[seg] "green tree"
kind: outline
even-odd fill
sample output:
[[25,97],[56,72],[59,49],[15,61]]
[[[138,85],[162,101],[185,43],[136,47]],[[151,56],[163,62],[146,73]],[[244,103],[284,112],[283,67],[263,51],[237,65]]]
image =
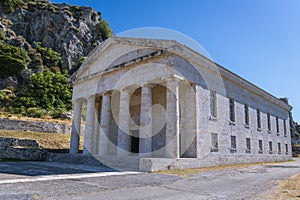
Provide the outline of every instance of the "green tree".
[[20,7],[23,6],[24,2],[21,0],[1,0],[1,2],[0,2],[2,7],[4,8],[4,11],[9,12],[9,13],[14,11],[16,7]]
[[41,73],[33,74],[31,78],[31,84],[28,86],[19,88],[16,92],[17,98],[15,105],[17,108],[25,107],[28,111],[29,107],[32,112],[33,108],[43,109],[49,112],[53,115],[64,112],[69,111],[72,107],[71,97],[72,95],[72,87],[67,83],[68,75],[67,70],[62,73],[42,72]]
[[101,33],[100,34],[102,39],[105,40],[113,35],[113,32],[109,25],[109,24],[105,19],[104,21],[103,19],[99,22],[98,27]]
[[5,77],[14,75],[18,75],[18,74],[21,70],[26,68],[26,63],[30,61],[30,59],[26,51],[22,48],[0,43],[0,68],[1,74],[0,72],[0,77]]
[[50,68],[53,67],[57,67],[55,66],[61,67],[62,63],[62,57],[59,53],[55,51],[51,48],[47,48],[43,47],[42,46],[40,42],[37,42],[35,43],[37,52],[39,52],[41,54],[43,62],[43,64]]

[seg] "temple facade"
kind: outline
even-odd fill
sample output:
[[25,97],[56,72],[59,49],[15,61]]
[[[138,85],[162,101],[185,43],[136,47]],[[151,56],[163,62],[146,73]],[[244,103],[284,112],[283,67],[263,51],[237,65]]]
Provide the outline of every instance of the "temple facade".
[[[121,167],[138,169],[142,171],[152,171],[164,169],[189,168],[240,163],[289,160],[291,156],[291,140],[289,124],[289,114],[291,107],[285,102],[275,97],[186,46],[171,40],[164,40],[112,37],[93,50],[83,65],[71,76],[70,80],[74,85],[73,94],[74,110],[70,149],[70,154],[78,154],[80,135],[84,135],[84,147],[83,154],[91,155],[106,165],[113,167]],[[85,124],[84,133],[80,133],[82,120],[82,113],[85,113]]]

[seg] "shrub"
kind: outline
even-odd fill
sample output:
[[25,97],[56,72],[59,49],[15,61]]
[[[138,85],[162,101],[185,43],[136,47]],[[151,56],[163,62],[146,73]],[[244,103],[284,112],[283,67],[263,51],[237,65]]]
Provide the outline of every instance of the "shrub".
[[113,32],[108,23],[106,20],[101,20],[98,25],[98,26],[102,40],[105,40],[113,35]]
[[1,0],[1,6],[3,6],[4,10],[9,13],[14,11],[16,9],[14,8],[20,7],[24,5],[24,2],[21,0]]
[[43,109],[38,108],[34,107],[32,108],[28,108],[26,114],[27,116],[37,118],[43,118],[47,112]]
[[[41,73],[33,74],[31,78],[31,82],[30,86],[18,88],[16,92],[17,96],[15,103],[15,107],[19,108],[22,106],[29,108],[33,107],[48,111],[53,116],[58,116],[57,112],[60,111],[64,112],[70,110],[72,107],[71,97],[72,95],[72,90],[71,86],[67,83],[68,75],[66,71],[62,73],[42,72]],[[43,113],[38,112],[37,115],[41,114]]]
[[0,40],[5,40],[6,38],[6,37],[3,30],[0,30]]
[[5,77],[14,75],[19,74],[19,73],[21,70],[26,68],[26,64],[23,60],[17,59],[14,58],[10,56],[0,55],[0,70],[1,72],[0,77]]
[[56,66],[61,67],[62,62],[62,58],[60,54],[52,49],[53,48],[48,48],[42,47],[41,43],[39,42],[37,42],[35,43],[37,52],[40,53],[43,61],[43,64],[47,66],[49,68],[54,67]]

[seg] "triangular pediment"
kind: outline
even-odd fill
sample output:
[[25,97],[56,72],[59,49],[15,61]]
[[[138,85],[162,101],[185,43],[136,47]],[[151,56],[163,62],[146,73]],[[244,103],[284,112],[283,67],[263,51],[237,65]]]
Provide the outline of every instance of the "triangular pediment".
[[[70,78],[71,82],[75,82],[86,77],[108,71],[121,66],[125,63],[131,63],[137,60],[154,56],[158,54],[162,51],[167,51],[173,53],[178,54],[183,57],[187,57],[186,53],[190,51],[195,54],[193,51],[177,42],[173,40],[142,39],[138,38],[124,38],[112,37],[107,40],[94,49],[89,55],[87,59],[83,64]],[[195,53],[199,56],[201,54]]]

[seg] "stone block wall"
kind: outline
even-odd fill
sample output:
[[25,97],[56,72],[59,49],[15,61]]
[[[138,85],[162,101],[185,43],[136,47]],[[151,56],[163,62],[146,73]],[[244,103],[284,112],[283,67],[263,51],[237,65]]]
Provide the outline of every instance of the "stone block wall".
[[47,155],[47,151],[37,148],[39,147],[38,143],[34,140],[21,139],[9,138],[4,138],[0,137],[0,159],[9,159],[37,161],[42,161],[46,159]]
[[[66,124],[62,124],[49,122],[37,122],[31,121],[17,120],[13,120],[5,118],[0,118],[0,130],[19,130],[24,131],[43,132],[57,133],[64,134],[71,134],[71,125]],[[84,129],[83,125],[81,128]],[[83,131],[80,132],[83,133]]]

